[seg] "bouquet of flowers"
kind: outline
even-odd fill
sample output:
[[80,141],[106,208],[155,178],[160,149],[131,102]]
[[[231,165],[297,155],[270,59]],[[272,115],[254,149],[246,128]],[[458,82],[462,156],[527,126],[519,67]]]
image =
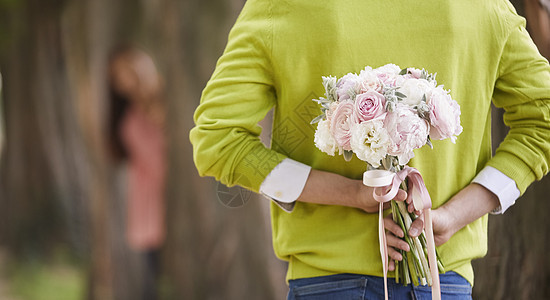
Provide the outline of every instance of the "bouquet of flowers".
[[[323,77],[325,96],[314,100],[321,105],[322,114],[313,120],[311,124],[318,123],[314,140],[317,148],[329,155],[343,155],[346,161],[350,161],[354,153],[360,160],[367,162],[367,170],[382,169],[396,173],[402,170],[414,155],[413,150],[426,145],[432,146],[431,140],[441,140],[449,138],[453,143],[462,131],[460,123],[460,108],[458,104],[442,86],[437,84],[435,74],[431,74],[424,70],[409,68],[402,69],[393,63],[374,69],[368,66],[358,74],[350,73],[339,79],[333,76]],[[404,238],[409,244],[411,252],[402,253],[404,260],[396,263],[396,282],[433,285],[427,263],[426,237],[424,231],[419,238],[409,239],[407,231],[417,214],[408,213],[405,203],[392,201],[392,215],[396,223],[400,225],[406,234]],[[438,258],[438,268],[443,268]],[[403,183],[402,188],[407,189],[407,184]]]

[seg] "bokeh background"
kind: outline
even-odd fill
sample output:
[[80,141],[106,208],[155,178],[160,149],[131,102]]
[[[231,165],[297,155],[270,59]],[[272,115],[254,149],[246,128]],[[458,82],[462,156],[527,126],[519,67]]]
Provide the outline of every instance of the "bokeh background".
[[[73,299],[142,299],[141,282],[148,274],[141,255],[128,247],[125,237],[125,204],[121,194],[126,166],[109,162],[106,143],[108,111],[107,61],[110,51],[119,44],[135,44],[145,49],[153,58],[166,82],[168,153],[169,168],[166,192],[166,218],[167,238],[160,251],[160,274],[157,283],[158,299],[285,299],[287,290],[284,280],[286,265],[275,258],[271,245],[268,202],[257,195],[235,188],[227,189],[210,178],[200,178],[194,167],[188,133],[193,124],[192,114],[200,99],[200,94],[224,48],[228,33],[245,1],[241,0],[0,0],[0,69],[3,81],[0,106],[0,299],[10,300]],[[546,177],[530,188],[504,216],[490,216],[489,252],[486,257],[475,262],[476,276],[473,299],[550,299],[550,256],[547,250],[550,245],[550,179]],[[528,18],[528,29],[543,55],[550,57],[550,0],[518,0],[513,2],[519,13]],[[498,145],[507,128],[498,120],[502,112],[494,110],[494,146]],[[229,194],[239,196],[243,205],[228,205],[222,196]],[[269,119],[263,123],[265,139],[269,136]]]

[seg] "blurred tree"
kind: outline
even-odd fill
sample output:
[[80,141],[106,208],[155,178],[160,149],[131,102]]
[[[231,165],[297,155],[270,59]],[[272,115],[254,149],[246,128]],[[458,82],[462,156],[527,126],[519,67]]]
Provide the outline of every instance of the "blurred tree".
[[[80,248],[80,254],[86,258],[90,252],[94,257],[91,264],[94,276],[95,294],[105,295],[104,299],[110,299],[110,280],[100,281],[110,274],[107,242],[105,236],[108,232],[104,226],[106,218],[101,218],[102,206],[107,199],[105,186],[100,179],[105,177],[104,165],[97,156],[97,132],[90,129],[88,120],[93,119],[95,110],[85,110],[82,103],[91,104],[98,87],[93,87],[84,79],[71,87],[70,74],[81,80],[80,74],[71,74],[71,57],[65,57],[67,45],[79,44],[81,38],[71,41],[66,41],[62,23],[64,8],[69,1],[55,1],[22,0],[18,1],[3,1],[2,17],[3,27],[1,55],[0,59],[5,77],[5,93],[7,146],[2,165],[1,181],[2,221],[3,239],[14,255],[21,259],[45,259],[60,245],[66,248],[67,242]],[[90,215],[86,212],[96,212],[92,215],[92,239],[102,243],[88,243]],[[72,87],[77,91],[85,91],[82,97],[74,97]],[[80,73],[86,72],[86,64],[76,62],[78,67],[84,67]],[[87,251],[87,245],[93,245],[92,251]],[[75,101],[83,98],[84,102]]]
[[0,64],[5,79],[6,149],[1,161],[0,182],[0,245],[25,258],[38,256],[47,257],[60,243],[76,245],[77,251],[89,261],[90,277],[89,299],[139,299],[137,286],[142,270],[125,244],[123,224],[124,206],[120,199],[120,168],[108,164],[105,141],[106,131],[106,66],[108,53],[114,46],[127,42],[141,43],[151,50],[167,79],[169,114],[170,162],[168,197],[168,240],[164,253],[165,294],[167,299],[272,299],[284,297],[284,264],[276,260],[271,250],[267,201],[253,198],[241,209],[227,209],[218,199],[218,192],[227,190],[210,179],[199,178],[193,164],[188,132],[192,125],[192,114],[199,100],[201,90],[213,70],[215,62],[223,50],[228,32],[243,4],[243,0],[222,1],[128,0],[0,0]]
[[[199,178],[192,160],[192,149],[187,135],[193,124],[192,115],[198,103],[202,89],[213,71],[217,59],[223,51],[229,30],[244,3],[243,0],[180,1],[174,0],[161,0],[158,6],[151,6],[144,10],[145,25],[150,31],[147,42],[155,52],[167,78],[167,97],[170,101],[169,117],[170,127],[169,139],[172,144],[170,158],[173,167],[170,171],[168,194],[168,218],[169,222],[165,261],[169,290],[169,299],[283,299],[286,293],[284,281],[284,265],[275,259],[271,249],[268,202],[253,195],[249,202],[246,191],[237,187],[227,190],[210,179]],[[234,195],[247,204],[242,207],[229,209],[221,204],[226,191]]]
[[[62,56],[59,17],[63,1],[12,1],[0,1],[0,61],[4,77],[4,105],[6,137],[7,142],[0,169],[0,200],[2,204],[1,243],[10,245],[14,253],[21,255],[48,253],[53,244],[70,240],[75,244],[85,244],[82,239],[85,219],[81,212],[83,184],[82,151],[80,132],[73,125],[77,121],[69,94],[66,74],[63,70],[65,62]],[[70,220],[61,215],[71,216]],[[38,4],[45,5],[44,10]]]
[[2,92],[2,77],[0,72],[0,162],[4,146],[5,141],[3,140],[5,139],[4,134],[4,113],[3,109]]
[[[539,182],[534,183],[516,203],[502,216],[489,216],[489,249],[485,258],[474,262],[474,267],[476,276],[474,290],[474,299],[550,299],[550,259],[548,255],[548,243],[547,234],[550,230],[550,223],[545,213],[550,211],[550,202],[546,201],[550,192],[550,177],[546,176]],[[513,3],[520,14],[526,15],[528,28],[534,40],[539,45],[539,50],[549,58],[548,45],[550,39],[548,23],[549,16],[547,11],[543,10],[538,1],[524,0],[514,0]],[[507,127],[502,123],[503,111],[499,109],[493,109],[493,148],[497,147],[507,133]]]
[[524,0],[524,14],[527,19],[527,26],[533,39],[537,45],[541,54],[548,58],[550,57],[550,0]]

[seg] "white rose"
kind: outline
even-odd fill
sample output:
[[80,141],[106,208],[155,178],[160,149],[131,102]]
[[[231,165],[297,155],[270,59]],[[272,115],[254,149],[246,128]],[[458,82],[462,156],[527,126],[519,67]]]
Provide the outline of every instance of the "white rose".
[[427,99],[430,91],[435,88],[434,84],[424,79],[409,78],[404,81],[397,91],[407,96],[403,99],[403,103],[412,106],[418,105],[421,101],[425,94]]

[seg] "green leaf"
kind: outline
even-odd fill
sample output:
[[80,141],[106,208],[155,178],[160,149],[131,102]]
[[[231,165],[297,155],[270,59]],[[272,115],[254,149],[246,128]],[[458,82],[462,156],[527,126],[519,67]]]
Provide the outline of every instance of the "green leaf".
[[382,166],[385,168],[383,169],[389,170],[391,166],[389,162],[388,161],[387,157],[385,158],[384,158],[381,160],[382,164]]
[[423,69],[421,73],[421,79],[424,79],[428,80],[429,79],[429,75],[425,69]]
[[396,96],[400,98],[404,98],[408,97],[404,94],[396,91],[395,93],[395,97]]
[[407,255],[407,263],[409,271],[409,273],[411,276],[412,281],[413,285],[418,286],[419,284],[419,283],[416,270],[414,263],[414,259],[412,254],[411,252],[407,252],[406,257]]
[[320,99],[313,99],[311,100],[320,104],[327,103],[331,103],[331,101],[323,97],[318,98]]
[[399,75],[403,75],[407,74],[408,70],[408,68],[405,68],[401,70],[399,74]]
[[315,124],[322,120],[325,116],[324,112],[323,114],[320,115],[313,119],[310,123],[311,124]]
[[429,136],[428,136],[426,144],[432,149],[433,149],[433,145]]
[[403,273],[404,275],[404,285],[406,286],[410,284],[411,284],[411,282],[409,270],[407,266],[408,266],[408,262],[406,254],[402,253],[403,254],[403,260],[401,261]]
[[352,157],[353,157],[353,153],[352,151],[344,150],[343,156],[344,156],[345,161],[347,161],[347,162],[351,161]]
[[400,267],[399,269],[400,263],[397,261],[393,262],[395,263],[395,268],[394,272],[395,276],[395,281],[396,283],[400,283],[400,282],[399,278],[401,277],[400,272]]

